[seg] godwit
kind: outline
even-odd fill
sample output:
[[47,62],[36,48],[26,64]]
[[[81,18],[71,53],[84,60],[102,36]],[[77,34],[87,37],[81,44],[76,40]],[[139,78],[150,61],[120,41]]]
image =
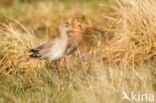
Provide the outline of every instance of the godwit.
[[69,35],[69,41],[66,51],[66,55],[73,53],[77,48],[81,42],[83,38],[83,33],[81,32],[83,32],[81,24],[82,23],[80,19],[79,18],[75,18],[73,19],[72,19],[71,23],[72,29],[72,33],[73,34]]
[[56,38],[53,40],[41,45],[36,47],[37,48],[30,49],[29,53],[30,52],[31,53],[30,56],[31,57],[39,58],[44,59],[49,59],[51,61],[59,60],[60,59],[64,56],[68,43],[68,37],[70,30],[71,32],[71,27],[69,23],[65,22],[61,24],[60,23],[59,30],[60,36],[57,38]]
[[[91,49],[90,48],[91,46],[89,45],[93,45],[93,37],[91,35],[91,30],[93,30],[97,31],[101,33],[102,31],[97,28],[92,26],[91,23],[92,22],[90,22],[87,20],[86,20],[85,16],[81,16],[83,17],[77,18],[72,19],[71,23],[72,29],[72,35],[69,36],[69,41],[68,46],[66,52],[67,56],[68,54],[72,54],[75,51],[77,50],[78,46],[80,46],[81,45],[81,47],[81,49],[84,48],[82,49],[87,51]],[[83,44],[82,46],[81,43],[82,44]]]

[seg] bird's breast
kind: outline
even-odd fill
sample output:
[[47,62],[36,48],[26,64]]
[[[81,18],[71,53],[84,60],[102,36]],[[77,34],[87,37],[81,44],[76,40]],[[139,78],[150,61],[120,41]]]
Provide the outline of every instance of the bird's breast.
[[64,56],[66,48],[67,48],[68,43],[68,39],[62,39],[64,40],[59,39],[57,40],[56,40],[50,51],[50,53],[48,54],[51,60],[54,60],[62,58]]

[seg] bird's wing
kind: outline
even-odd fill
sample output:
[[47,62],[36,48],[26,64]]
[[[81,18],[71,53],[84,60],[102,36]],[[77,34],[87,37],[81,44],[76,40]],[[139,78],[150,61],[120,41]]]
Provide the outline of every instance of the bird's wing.
[[42,57],[47,53],[49,52],[53,44],[53,42],[49,41],[51,42],[48,42],[44,44],[42,44],[38,46],[35,48],[29,50],[29,52],[32,54],[29,56],[34,57]]
[[[42,44],[34,48],[33,49],[34,50],[40,51],[48,48],[51,48],[52,44],[52,42],[49,42]],[[31,50],[32,50],[32,49],[31,49]]]

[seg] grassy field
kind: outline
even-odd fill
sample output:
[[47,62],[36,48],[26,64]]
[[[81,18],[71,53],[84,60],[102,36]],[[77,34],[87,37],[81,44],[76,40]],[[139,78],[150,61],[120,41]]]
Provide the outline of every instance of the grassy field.
[[[124,91],[129,94],[134,91],[137,95],[144,94],[151,94],[156,95],[156,66],[155,62],[156,50],[156,1],[152,0],[119,0],[115,1],[109,0],[5,0],[0,2],[0,103],[155,103],[155,100],[151,102],[144,100],[140,101],[126,100],[122,100],[123,92]],[[79,47],[80,53],[77,50],[75,53],[64,58],[59,62],[57,70],[55,64],[48,61],[33,59],[29,57],[29,49],[45,42],[52,38],[56,37],[58,33],[58,26],[61,21],[71,21],[72,18],[84,15],[86,24],[94,28],[98,28],[101,32],[90,29],[88,30],[88,34],[83,42]]]

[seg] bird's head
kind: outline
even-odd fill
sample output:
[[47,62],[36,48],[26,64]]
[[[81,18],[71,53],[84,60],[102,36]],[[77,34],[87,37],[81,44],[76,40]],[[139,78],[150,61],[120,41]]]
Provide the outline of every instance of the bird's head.
[[79,18],[74,18],[71,23],[72,28],[77,29],[81,26],[82,20]]
[[59,30],[62,32],[70,32],[71,30],[71,26],[68,22],[64,22],[59,25]]

